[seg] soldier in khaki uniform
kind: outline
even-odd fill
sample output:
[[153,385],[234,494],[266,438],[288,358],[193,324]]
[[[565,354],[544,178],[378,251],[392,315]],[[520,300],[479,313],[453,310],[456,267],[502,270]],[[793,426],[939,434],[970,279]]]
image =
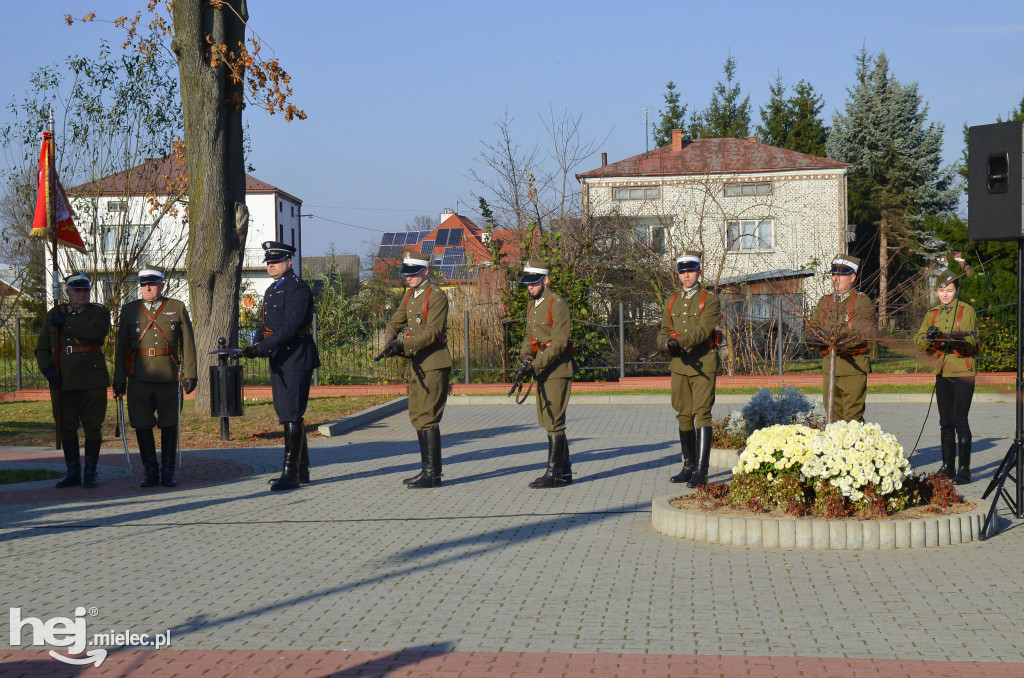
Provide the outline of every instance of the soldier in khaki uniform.
[[[867,375],[871,370],[867,343],[877,335],[875,308],[868,296],[854,289],[861,260],[849,255],[838,255],[832,262],[830,272],[834,293],[822,297],[817,303],[805,333],[805,342],[809,347],[821,350],[823,356],[823,397],[826,410],[833,403],[832,421],[846,420],[863,422],[866,395]],[[829,392],[832,352],[835,356],[836,369],[833,391]]]
[[[96,470],[102,439],[101,427],[105,419],[109,376],[102,347],[110,328],[110,314],[103,306],[89,302],[91,287],[90,279],[83,273],[74,273],[65,282],[69,304],[59,304],[47,315],[38,339],[36,355],[39,368],[50,384],[55,419],[59,417],[61,442],[67,469],[65,477],[56,484],[57,489],[78,485],[90,488],[98,486]],[[79,423],[84,430],[85,467],[82,473],[78,434]],[[59,372],[55,362],[55,346],[59,356]]]
[[[934,371],[936,375],[935,392],[939,414],[942,467],[937,471],[952,479],[956,485],[970,484],[971,480],[970,467],[972,436],[968,416],[975,387],[977,363],[974,357],[978,351],[976,313],[972,306],[959,299],[960,278],[946,270],[940,274],[936,291],[940,303],[927,312],[915,337],[915,344],[920,349],[935,357]],[[959,470],[956,469],[956,457],[959,456]],[[957,455],[957,441],[959,441],[959,455]]]
[[421,473],[403,481],[409,488],[428,488],[440,486],[442,473],[440,423],[447,400],[452,364],[451,354],[447,346],[447,321],[449,305],[446,293],[429,279],[430,256],[413,252],[405,254],[400,272],[409,288],[386,327],[384,356],[402,356],[412,360],[412,376],[409,387],[409,416],[418,438],[421,457]]
[[665,305],[661,328],[657,338],[660,351],[671,358],[671,401],[677,415],[683,467],[680,473],[670,478],[673,483],[688,482],[689,488],[707,484],[712,442],[712,423],[711,412],[715,399],[716,380],[719,369],[718,345],[722,334],[716,328],[720,311],[719,297],[705,289],[700,281],[702,269],[702,252],[686,251],[676,260],[676,272],[683,289],[670,296]]
[[[129,422],[135,430],[145,474],[140,486],[147,487],[158,485],[171,488],[176,485],[175,471],[179,426],[179,370],[182,377],[181,385],[186,393],[191,393],[197,385],[197,373],[194,336],[189,315],[183,302],[163,296],[166,275],[158,269],[144,269],[138,275],[141,299],[125,303],[120,314],[113,387],[115,397],[127,396]],[[161,465],[157,463],[153,426],[159,426],[161,433]]]
[[565,433],[566,411],[575,369],[572,357],[573,342],[570,337],[571,316],[567,303],[549,288],[549,265],[542,261],[533,261],[526,264],[519,283],[527,286],[531,300],[527,307],[525,336],[521,349],[521,357],[525,367],[524,375],[532,374],[537,387],[536,400],[538,422],[547,431],[549,446],[546,472],[528,485],[533,489],[558,487],[573,483],[567,439]]

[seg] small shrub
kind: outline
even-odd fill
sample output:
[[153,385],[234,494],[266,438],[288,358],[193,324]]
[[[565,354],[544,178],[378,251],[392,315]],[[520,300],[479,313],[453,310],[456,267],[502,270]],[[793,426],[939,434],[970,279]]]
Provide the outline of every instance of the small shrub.
[[774,425],[782,425],[796,423],[796,415],[806,415],[814,410],[814,406],[807,397],[795,388],[791,387],[785,390],[775,393],[767,388],[763,388],[756,392],[741,412],[742,417],[745,421],[748,432],[753,432],[760,429]]
[[701,507],[705,509],[710,508],[719,508],[725,505],[727,501],[729,493],[729,484],[723,483],[709,483],[698,487],[695,493],[695,497]]
[[841,490],[826,480],[819,480],[815,486],[815,495],[813,507],[813,513],[827,519],[835,519],[847,517],[851,514]]
[[931,474],[927,480],[930,481],[932,490],[930,503],[943,508],[948,508],[953,505],[963,503],[963,497],[957,493],[955,486],[949,478],[941,474]]

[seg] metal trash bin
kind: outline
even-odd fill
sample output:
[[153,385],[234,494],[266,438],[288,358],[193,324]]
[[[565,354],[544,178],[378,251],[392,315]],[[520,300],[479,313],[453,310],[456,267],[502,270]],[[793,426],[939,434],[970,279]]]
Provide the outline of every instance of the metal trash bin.
[[244,382],[243,367],[238,361],[241,349],[226,348],[226,339],[222,337],[218,339],[218,348],[208,354],[218,356],[218,364],[210,366],[210,416],[221,418],[221,440],[230,440],[229,418],[243,415],[242,387]]

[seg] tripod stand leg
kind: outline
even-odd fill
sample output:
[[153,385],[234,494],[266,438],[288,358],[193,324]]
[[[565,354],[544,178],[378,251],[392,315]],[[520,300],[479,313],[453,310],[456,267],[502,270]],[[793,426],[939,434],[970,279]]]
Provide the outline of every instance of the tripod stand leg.
[[[1016,514],[1020,507],[1015,506],[1013,499],[1007,495],[1004,489],[1004,485],[1007,478],[1016,466],[1018,447],[1015,441],[1009,449],[981,499],[986,499],[994,488],[996,492],[982,528],[982,533],[985,537],[989,536],[990,527],[994,527],[995,512],[1000,498],[1004,498],[1012,513]],[[1015,480],[1018,484],[1023,480],[1018,476]]]

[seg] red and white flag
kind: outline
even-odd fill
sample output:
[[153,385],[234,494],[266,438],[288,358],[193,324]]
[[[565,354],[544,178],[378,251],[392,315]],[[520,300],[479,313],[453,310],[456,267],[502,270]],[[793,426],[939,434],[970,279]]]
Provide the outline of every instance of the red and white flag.
[[[56,242],[86,253],[85,245],[75,225],[73,215],[65,197],[63,189],[54,170],[52,185],[50,168],[53,162],[54,152],[52,133],[47,131],[43,133],[43,139],[39,161],[37,202],[32,231],[29,236],[48,239],[52,238],[51,223],[56,223]],[[57,219],[53,219],[51,212],[55,203]],[[50,201],[51,192],[55,193],[56,201]]]

